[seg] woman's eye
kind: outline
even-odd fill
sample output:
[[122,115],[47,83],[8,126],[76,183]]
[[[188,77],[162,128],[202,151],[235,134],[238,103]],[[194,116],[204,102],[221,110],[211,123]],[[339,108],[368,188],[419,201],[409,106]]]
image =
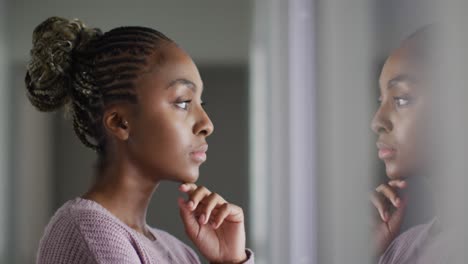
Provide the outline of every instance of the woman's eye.
[[410,103],[410,99],[406,98],[401,98],[397,97],[396,99],[395,97],[395,102],[397,106],[401,107],[402,106],[406,106]]
[[188,110],[188,107],[191,101],[190,100],[181,102],[174,104],[179,108],[184,110]]

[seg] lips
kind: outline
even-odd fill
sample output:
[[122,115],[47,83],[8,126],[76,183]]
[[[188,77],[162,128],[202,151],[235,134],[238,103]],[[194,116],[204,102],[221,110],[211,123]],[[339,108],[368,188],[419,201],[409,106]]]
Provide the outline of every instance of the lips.
[[394,158],[396,154],[396,149],[394,148],[390,145],[380,141],[376,143],[378,150],[378,157],[383,160],[386,160]]
[[208,144],[204,144],[199,147],[195,148],[190,154],[192,160],[198,163],[202,163],[206,161],[207,157],[206,153],[208,149]]

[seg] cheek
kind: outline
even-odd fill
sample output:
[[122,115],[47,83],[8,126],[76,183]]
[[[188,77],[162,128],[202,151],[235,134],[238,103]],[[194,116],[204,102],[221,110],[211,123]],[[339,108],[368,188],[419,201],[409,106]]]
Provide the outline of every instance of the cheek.
[[189,147],[190,142],[189,141],[190,137],[189,130],[187,125],[181,122],[172,122],[166,126],[160,131],[160,135],[159,144],[165,148],[167,154],[178,155],[172,158],[176,158],[182,155],[187,154]]
[[399,127],[398,133],[396,133],[398,144],[398,159],[402,170],[408,172],[416,170],[424,164],[427,149],[426,148],[427,144],[426,131],[422,119],[418,112],[414,112],[413,114],[408,114],[405,119],[401,123]]
[[189,142],[188,141],[190,138],[188,126],[184,122],[180,120],[176,117],[169,116],[168,118],[160,118],[155,120],[149,121],[153,124],[147,126],[145,136],[147,138],[146,142],[142,142],[152,148],[154,152],[151,154],[156,154],[160,155],[169,156],[172,158],[175,158],[183,152],[187,150]]
[[417,146],[418,134],[419,132],[417,127],[414,122],[411,122],[414,120],[405,120],[401,125],[399,130],[397,134],[398,147],[402,154],[406,156],[407,157],[413,153],[417,150]]
[[166,180],[181,182],[194,182],[198,177],[199,171],[197,165],[191,161],[190,153],[192,145],[192,138],[190,127],[183,122],[172,122],[171,125],[165,126],[165,129],[161,129],[153,142],[154,146],[157,150],[152,157],[150,162],[153,164],[153,168],[161,173]]

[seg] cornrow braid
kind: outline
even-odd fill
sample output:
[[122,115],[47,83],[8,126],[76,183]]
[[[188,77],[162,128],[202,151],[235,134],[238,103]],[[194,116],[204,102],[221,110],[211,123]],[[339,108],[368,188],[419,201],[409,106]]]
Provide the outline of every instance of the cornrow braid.
[[[26,76],[26,85],[30,101],[41,111],[52,111],[64,106],[70,109],[75,133],[84,145],[104,155],[106,143],[104,131],[102,125],[102,116],[106,106],[117,101],[137,102],[135,83],[138,77],[149,66],[148,57],[157,52],[162,43],[173,42],[162,33],[152,29],[143,27],[119,27],[102,34],[100,30],[87,28],[83,23],[77,20],[67,20],[62,18],[52,17],[45,21],[35,29],[31,59]],[[50,43],[57,43],[54,49],[50,49]]]

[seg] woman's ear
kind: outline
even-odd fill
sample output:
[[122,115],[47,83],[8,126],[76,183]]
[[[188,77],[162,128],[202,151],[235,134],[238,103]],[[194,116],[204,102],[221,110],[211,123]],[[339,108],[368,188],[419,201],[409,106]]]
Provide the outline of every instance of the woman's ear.
[[111,135],[121,140],[126,140],[129,138],[130,130],[130,125],[128,120],[129,118],[128,112],[121,108],[116,107],[108,109],[104,112],[103,119],[103,125],[107,134]]

